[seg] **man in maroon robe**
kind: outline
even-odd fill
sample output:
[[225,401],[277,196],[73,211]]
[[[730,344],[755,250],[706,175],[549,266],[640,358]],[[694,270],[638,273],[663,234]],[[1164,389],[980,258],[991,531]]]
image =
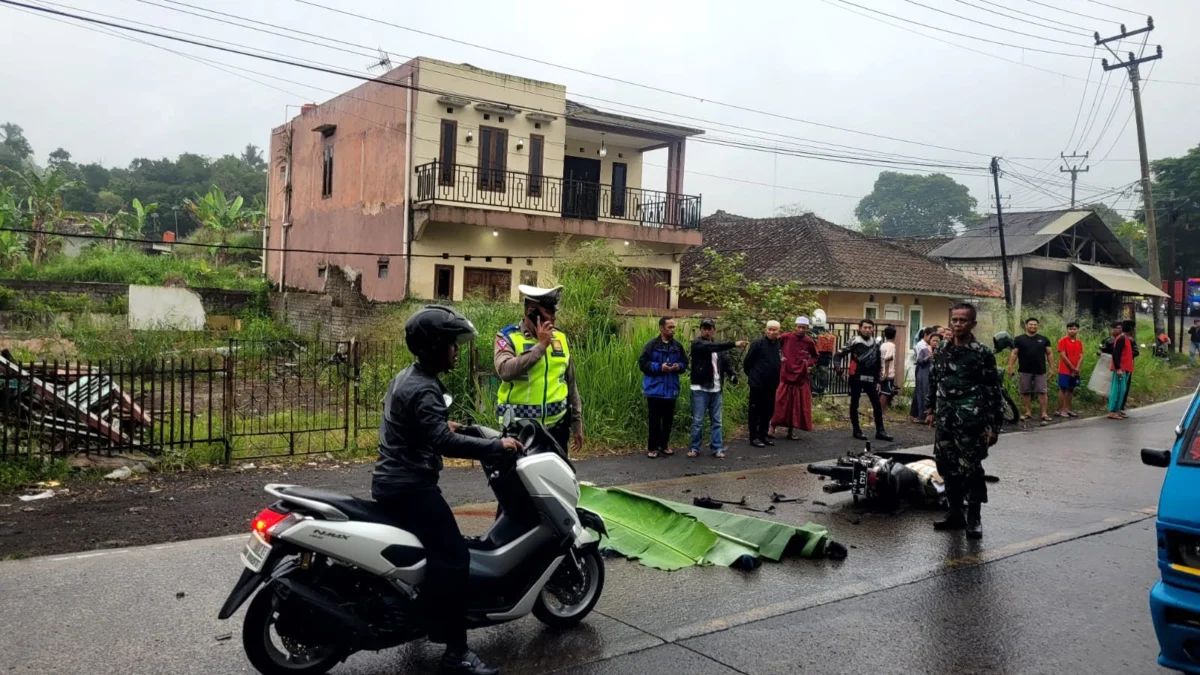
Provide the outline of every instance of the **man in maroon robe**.
[[772,421],[772,427],[787,427],[789,440],[800,440],[794,430],[812,431],[813,427],[811,399],[810,370],[816,363],[818,357],[817,346],[814,340],[808,336],[809,322],[805,316],[796,319],[795,332],[781,336],[781,347],[782,357],[780,381],[776,396],[775,412]]

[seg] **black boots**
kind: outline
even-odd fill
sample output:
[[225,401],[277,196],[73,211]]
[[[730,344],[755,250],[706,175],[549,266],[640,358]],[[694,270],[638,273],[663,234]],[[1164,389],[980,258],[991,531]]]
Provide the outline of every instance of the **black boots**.
[[439,671],[441,675],[498,675],[500,671],[484,663],[474,652],[467,650],[458,654],[454,654],[448,649],[442,659]]
[[878,431],[876,435],[876,439],[887,442],[892,442],[895,440],[894,437],[888,434],[884,431]]
[[856,428],[853,431],[853,438],[863,441],[867,441],[868,438],[860,429]]
[[968,503],[966,521],[966,534],[969,539],[981,539],[983,535],[981,519],[981,503],[977,502]]
[[966,515],[963,508],[964,496],[961,483],[954,479],[945,479],[946,497],[948,504],[948,514],[943,520],[935,521],[933,525],[935,530],[942,531],[952,531],[965,529],[967,522]]

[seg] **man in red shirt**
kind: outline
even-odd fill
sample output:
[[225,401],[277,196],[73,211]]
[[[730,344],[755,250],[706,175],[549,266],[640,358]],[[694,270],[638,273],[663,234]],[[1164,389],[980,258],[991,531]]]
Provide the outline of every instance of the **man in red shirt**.
[[1134,337],[1136,333],[1136,323],[1131,320],[1126,320],[1121,324],[1122,333],[1116,337],[1114,341],[1112,357],[1113,361],[1112,367],[1113,375],[1108,404],[1109,419],[1122,420],[1127,418],[1124,409],[1127,402],[1130,381],[1134,368]]
[[1067,325],[1067,335],[1060,339],[1057,346],[1059,357],[1058,382],[1059,391],[1058,398],[1058,416],[1065,418],[1073,418],[1078,416],[1072,409],[1074,391],[1081,385],[1081,371],[1083,348],[1082,342],[1077,338],[1080,328],[1078,322],[1072,322]]

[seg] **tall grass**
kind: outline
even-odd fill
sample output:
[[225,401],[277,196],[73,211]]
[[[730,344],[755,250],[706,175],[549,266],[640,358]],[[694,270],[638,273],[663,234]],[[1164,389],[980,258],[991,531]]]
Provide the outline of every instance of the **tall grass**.
[[167,255],[152,256],[124,246],[113,248],[93,245],[74,258],[58,256],[37,266],[25,262],[10,273],[12,278],[47,281],[159,285],[169,280],[182,279],[190,286],[201,287],[256,290],[264,285],[260,271],[252,266],[215,265],[202,258]]

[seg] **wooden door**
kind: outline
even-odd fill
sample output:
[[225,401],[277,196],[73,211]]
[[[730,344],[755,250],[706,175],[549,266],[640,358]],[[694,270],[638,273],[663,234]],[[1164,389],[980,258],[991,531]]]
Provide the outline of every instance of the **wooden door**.
[[501,270],[481,268],[465,268],[464,273],[464,297],[478,295],[491,300],[502,301],[510,301],[512,274],[510,270]]
[[563,203],[563,216],[596,220],[598,213],[600,189],[601,161],[594,159],[568,156],[564,158]]
[[480,126],[479,173],[480,189],[492,191],[503,191],[505,186],[507,145],[507,132],[502,129]]

